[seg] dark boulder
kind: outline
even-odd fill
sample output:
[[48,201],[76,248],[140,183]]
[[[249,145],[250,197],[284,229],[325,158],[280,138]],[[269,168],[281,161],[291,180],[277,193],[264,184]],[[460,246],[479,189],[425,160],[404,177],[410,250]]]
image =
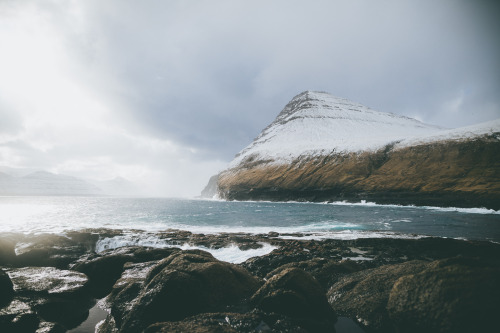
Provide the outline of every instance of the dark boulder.
[[136,263],[162,259],[180,250],[176,248],[161,248],[139,247],[135,246],[133,247],[125,247],[104,251],[101,253],[82,258],[72,265],[72,269],[86,274],[89,278],[91,291],[94,296],[98,298],[106,296],[111,290],[114,284],[120,277],[124,270],[124,264],[128,262]]
[[334,260],[329,260],[322,258],[316,258],[309,260],[296,262],[285,264],[267,274],[265,278],[269,279],[284,269],[289,268],[299,268],[311,274],[325,290],[333,284],[342,276],[361,270],[362,266],[355,262],[350,260],[344,260],[340,261]]
[[89,278],[90,283],[89,284],[90,290],[93,295],[98,298],[107,295],[116,281],[120,276],[123,271],[123,266],[131,258],[125,255],[118,254],[116,255],[98,256],[94,258],[90,258],[87,260],[78,262],[76,265],[72,266],[73,270],[86,274]]
[[28,236],[21,242],[16,245],[16,254],[14,265],[18,267],[35,266],[45,267],[50,266],[62,269],[66,269],[70,263],[76,260],[87,252],[87,248],[83,245],[76,242],[66,237],[55,235],[43,234],[41,235],[34,235]]
[[4,265],[11,264],[14,260],[16,256],[15,251],[15,242],[6,237],[1,237],[0,240],[0,265]]
[[20,300],[15,299],[6,307],[0,309],[0,332],[5,333],[31,332],[35,332],[38,327],[40,322],[38,317],[30,305]]
[[53,267],[26,267],[9,270],[8,273],[12,281],[16,295],[14,301],[25,306],[27,313],[36,315],[37,319],[50,322],[58,323],[54,329],[58,329],[59,326],[69,329],[77,326],[87,318],[89,309],[93,306],[94,301],[87,292],[88,279],[86,275],[78,272],[66,270],[60,270]]
[[390,292],[394,284],[400,277],[420,272],[427,267],[428,262],[422,261],[411,261],[405,263],[381,266],[377,268],[365,270],[348,275],[342,278],[330,288],[327,294],[329,302],[334,310],[339,314],[353,319],[371,331],[384,332],[392,332],[393,328],[386,309]]
[[46,295],[54,297],[73,297],[81,295],[85,293],[88,280],[86,275],[78,272],[66,270],[61,270],[51,267],[26,267],[24,268],[13,269],[8,272],[14,286],[16,293],[23,295],[31,295],[35,294]]
[[0,308],[5,306],[9,304],[14,294],[13,286],[12,282],[9,277],[4,271],[0,269]]
[[[258,276],[263,278],[271,272],[286,264],[295,264],[299,262],[304,262],[316,259],[333,260],[342,260],[341,251],[338,247],[338,242],[315,241],[307,240],[274,240],[270,243],[280,247],[263,256],[250,258],[240,265]],[[304,235],[293,235],[299,237]]]
[[122,319],[131,309],[133,304],[133,300],[137,297],[149,273],[158,263],[158,261],[150,261],[143,263],[126,263],[124,266],[124,271],[121,276],[116,282],[113,287],[111,293],[107,296],[106,301],[111,309],[111,313],[115,319],[115,323],[119,326],[121,325]]
[[210,312],[217,311],[251,296],[257,290],[261,284],[260,280],[252,276],[244,269],[236,265],[219,261],[208,253],[201,251],[195,250],[175,253],[161,261],[157,266],[150,271],[146,281],[146,285],[142,288],[131,309],[126,315],[121,326],[121,332],[137,332],[156,322],[169,321],[177,321],[191,315],[203,312]]
[[278,313],[292,318],[306,328],[316,332],[332,332],[337,318],[335,313],[332,309],[327,300],[324,290],[314,278],[313,276],[301,269],[295,268],[286,268],[269,279],[252,297],[252,303],[266,313]]
[[[246,313],[223,312],[219,313],[205,313],[186,318],[184,320],[175,322],[162,322],[153,324],[148,327],[145,332],[150,333],[164,332],[175,333],[193,332],[198,333],[210,333],[214,332],[227,333],[237,332],[242,333],[269,332],[312,333],[316,331],[307,331],[302,327],[293,322],[288,317],[276,314],[267,314],[257,310]],[[98,332],[101,333],[109,333],[107,332]]]
[[62,326],[56,323],[46,322],[41,322],[37,330],[36,329],[36,333],[62,333],[66,332],[66,329]]
[[498,330],[498,315],[500,311],[500,267],[482,264],[479,260],[463,258],[453,258],[431,262],[425,270],[418,273],[405,276],[396,281],[391,291],[387,307],[391,319],[397,332],[492,332]]

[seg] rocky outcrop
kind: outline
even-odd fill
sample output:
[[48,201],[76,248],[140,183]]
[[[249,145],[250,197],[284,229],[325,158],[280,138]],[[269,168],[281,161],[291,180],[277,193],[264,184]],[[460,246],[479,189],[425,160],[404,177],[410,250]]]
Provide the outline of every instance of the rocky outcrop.
[[482,207],[500,209],[500,140],[495,137],[489,136],[458,142],[442,142],[398,149],[384,149],[373,153],[367,152],[360,154],[333,155],[299,159],[285,165],[262,164],[249,167],[242,166],[222,173],[219,178],[219,196],[229,200],[272,200],[285,201],[289,200],[310,201],[355,201],[366,200],[381,203],[409,204],[443,206]]
[[[123,235],[123,231],[97,230],[68,233],[70,242],[62,238],[11,234],[4,248],[10,260],[0,268],[0,332],[65,332],[91,319],[97,297],[106,296],[106,300],[98,303],[109,311],[109,316],[97,327],[97,333],[144,332],[332,332],[335,327],[338,333],[349,331],[364,332],[441,332],[498,331],[495,314],[499,312],[500,246],[496,243],[435,238],[407,239],[307,240],[300,234],[287,235],[298,239],[282,239],[278,233],[254,235],[244,234],[197,235],[182,231],[168,231],[163,235],[174,242],[195,242],[208,246],[227,246],[239,239],[245,247],[264,242],[271,243],[276,249],[266,255],[252,258],[238,265],[220,261],[207,252],[199,250],[182,250],[175,248],[123,247],[96,253],[90,249],[69,266],[80,271],[50,267],[21,267],[12,250],[29,244],[29,248],[58,247],[59,254],[64,255],[64,248],[72,257],[75,247],[92,248],[98,239]],[[338,315],[345,328],[335,323]]]
[[491,267],[476,259],[458,257],[432,262],[422,271],[413,273],[402,277],[395,282],[390,292],[387,307],[390,318],[396,332],[466,332],[477,331],[481,332],[494,331],[498,324],[497,316],[500,310],[500,287],[496,281],[500,281],[500,267]]
[[144,287],[138,293],[129,312],[125,314],[121,328],[121,332],[137,332],[156,322],[163,321],[177,321],[194,314],[205,312],[215,312],[251,296],[260,287],[260,281],[238,266],[216,260],[209,253],[201,251],[185,251],[175,253],[158,263],[149,273],[146,279]]
[[202,190],[201,195],[202,198],[206,198],[210,199],[215,197],[217,195],[217,191],[218,175],[215,175],[210,178],[208,183],[204,189]]
[[11,281],[9,276],[2,270],[0,268],[0,307],[4,306],[10,303],[11,300],[14,293],[12,281]]
[[278,313],[294,319],[300,326],[304,327],[313,332],[330,332],[334,331],[334,325],[337,319],[336,315],[328,303],[323,289],[312,275],[301,269],[297,268],[286,268],[269,279],[252,297],[252,302],[260,309],[268,313]]
[[167,257],[174,252],[179,250],[176,248],[151,248],[134,246],[136,247],[124,247],[105,251],[99,254],[93,254],[80,258],[77,262],[72,265],[72,269],[86,274],[90,280],[90,292],[96,297],[101,298],[108,294],[111,290],[114,284],[120,277],[125,268],[124,267],[125,263],[130,262],[135,263],[161,259]]
[[39,328],[44,332],[63,332],[80,324],[88,315],[88,310],[93,304],[93,300],[87,293],[88,278],[83,274],[74,271],[62,270],[51,267],[26,267],[7,270],[13,285],[13,298],[0,312],[0,332],[34,332]]
[[386,309],[391,289],[394,284],[400,277],[418,272],[426,268],[427,262],[419,261],[411,261],[405,263],[394,265],[385,265],[377,268],[365,270],[355,273],[346,276],[332,286],[328,292],[328,299],[333,308],[341,314],[351,318],[355,318],[359,323],[373,331],[382,332],[392,332],[392,326]]
[[[412,120],[368,110],[358,105],[345,107],[344,103],[325,94],[307,92],[296,96],[271,125],[249,146],[239,153],[228,169],[219,174],[217,191],[220,198],[232,200],[313,201],[357,201],[364,200],[383,203],[469,207],[486,207],[500,210],[500,120],[476,127],[445,131]],[[409,138],[421,135],[422,139]],[[287,153],[280,153],[280,149]]]

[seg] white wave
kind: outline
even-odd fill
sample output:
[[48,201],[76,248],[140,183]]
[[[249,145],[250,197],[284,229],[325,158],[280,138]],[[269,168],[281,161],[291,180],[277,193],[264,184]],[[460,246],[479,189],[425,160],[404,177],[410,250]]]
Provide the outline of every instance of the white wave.
[[180,248],[184,250],[189,249],[200,249],[206,251],[210,253],[219,260],[233,263],[237,264],[245,261],[249,258],[266,255],[278,247],[265,243],[260,243],[263,247],[256,249],[251,249],[242,251],[234,244],[228,247],[219,248],[219,249],[208,248],[200,246],[198,247],[185,244]]
[[323,205],[346,206],[380,207],[385,208],[402,208],[431,210],[449,212],[455,212],[473,214],[495,214],[500,215],[500,210],[489,209],[484,207],[469,208],[453,207],[422,206],[417,206],[412,204],[408,205],[390,204],[380,204],[375,202],[363,200],[359,202],[340,201],[328,202],[329,201],[321,202],[287,201],[250,200],[245,200],[241,201],[233,200],[217,200],[221,202],[235,202],[250,203],[281,204],[291,204],[314,205]]
[[407,234],[403,234],[394,232],[380,231],[372,231],[350,230],[343,230],[341,231],[326,232],[316,233],[311,233],[304,235],[280,235],[279,238],[284,239],[291,239],[314,240],[330,239],[347,240],[353,240],[363,238],[388,238],[411,239],[417,239],[429,237],[425,235]]
[[241,263],[252,257],[265,255],[265,254],[269,253],[277,247],[271,245],[267,243],[259,243],[263,246],[257,249],[241,250],[234,243],[230,246],[216,249],[202,246],[196,246],[185,243],[181,245],[170,244],[168,239],[161,238],[153,234],[134,234],[130,234],[117,236],[109,238],[104,238],[98,241],[96,245],[96,252],[98,253],[109,249],[113,249],[126,246],[146,246],[158,248],[177,247],[183,250],[193,249],[197,249],[209,252],[216,258],[223,261],[234,263]]
[[449,212],[455,212],[471,214],[495,214],[500,215],[500,210],[496,210],[485,208],[470,208],[448,207],[438,207],[426,206],[422,208],[438,211]]
[[368,202],[364,200],[359,201],[361,202],[349,202],[345,201],[327,202],[321,203],[324,204],[334,205],[341,206],[355,206],[376,207],[399,208],[423,209],[430,210],[448,212],[455,212],[471,214],[500,214],[500,210],[489,209],[484,207],[478,208],[471,208],[449,207],[423,206],[408,205],[386,204],[378,204],[374,202]]

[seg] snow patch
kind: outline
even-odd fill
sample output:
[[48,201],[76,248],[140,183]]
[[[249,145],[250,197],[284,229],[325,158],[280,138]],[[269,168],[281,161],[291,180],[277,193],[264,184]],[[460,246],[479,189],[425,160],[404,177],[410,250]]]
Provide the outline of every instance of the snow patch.
[[438,141],[470,139],[478,136],[500,132],[500,119],[482,124],[451,130],[423,123],[415,119],[394,114],[375,111],[367,107],[343,98],[335,97],[327,93],[306,91],[294,97],[285,107],[273,122],[261,132],[259,136],[248,146],[239,153],[229,165],[229,169],[237,168],[240,164],[255,162],[270,164],[286,164],[305,157],[309,158],[334,154],[341,154],[358,153],[366,151],[373,152],[392,144],[396,149]]

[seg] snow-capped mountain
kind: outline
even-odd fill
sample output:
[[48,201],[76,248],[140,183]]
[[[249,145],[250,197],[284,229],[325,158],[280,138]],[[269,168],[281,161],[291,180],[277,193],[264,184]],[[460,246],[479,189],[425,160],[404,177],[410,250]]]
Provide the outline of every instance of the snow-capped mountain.
[[217,193],[220,198],[234,200],[302,200],[306,201],[367,200],[390,203],[459,206],[486,206],[500,208],[500,120],[458,129],[446,129],[426,124],[411,118],[380,112],[342,98],[335,97],[327,93],[306,91],[293,98],[270,125],[248,146],[238,153],[227,169],[218,175]]
[[301,156],[328,155],[334,153],[344,153],[364,151],[375,151],[392,142],[398,142],[406,138],[419,137],[439,133],[442,129],[436,126],[428,125],[414,119],[389,113],[378,112],[357,103],[322,92],[305,91],[292,99],[285,107],[273,122],[261,132],[259,136],[247,147],[242,150],[231,163],[229,167],[234,167],[249,158],[284,163],[292,161]]

